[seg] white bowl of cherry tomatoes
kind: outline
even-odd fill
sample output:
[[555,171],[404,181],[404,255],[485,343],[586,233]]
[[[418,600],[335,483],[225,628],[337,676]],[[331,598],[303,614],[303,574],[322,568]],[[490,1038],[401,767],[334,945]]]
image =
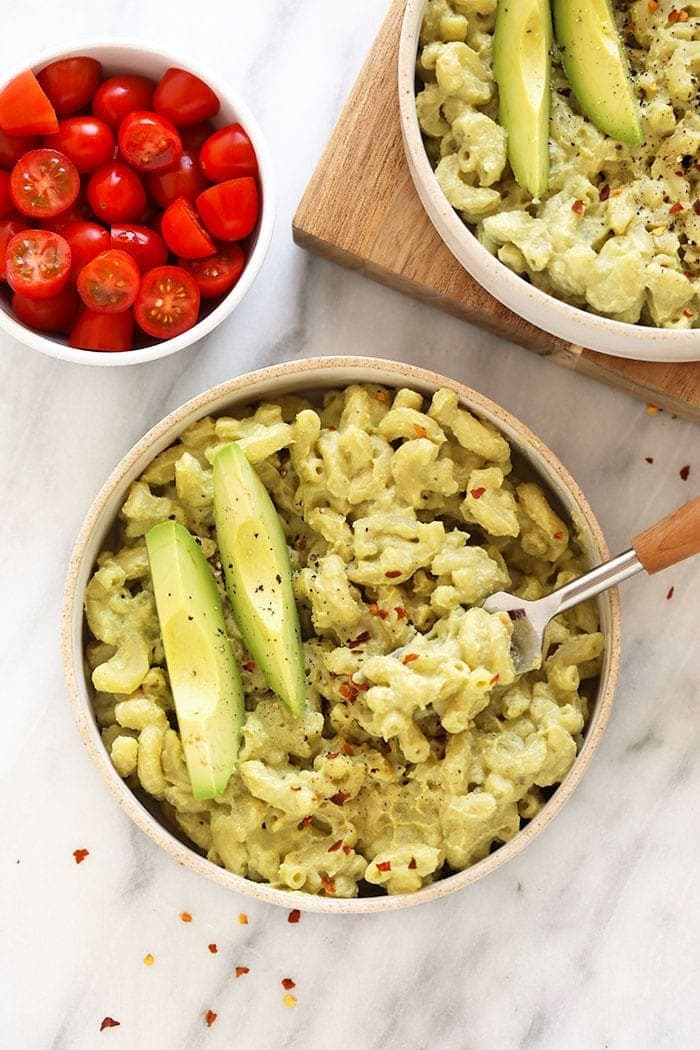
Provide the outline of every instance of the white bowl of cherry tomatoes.
[[251,287],[269,249],[274,223],[274,192],[267,144],[246,103],[214,77],[169,54],[122,40],[92,42],[47,54],[0,87],[0,327],[31,348],[61,360],[98,365],[130,365],[164,357],[193,344],[229,316]]

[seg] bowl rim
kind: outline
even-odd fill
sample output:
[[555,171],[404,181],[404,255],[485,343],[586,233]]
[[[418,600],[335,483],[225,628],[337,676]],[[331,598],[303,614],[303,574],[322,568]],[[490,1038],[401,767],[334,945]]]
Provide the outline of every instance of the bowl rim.
[[372,913],[416,905],[441,898],[474,882],[505,864],[542,832],[561,809],[581,779],[598,746],[611,712],[620,663],[620,603],[617,588],[607,592],[609,623],[606,651],[606,667],[602,674],[596,706],[583,745],[571,769],[539,814],[497,851],[467,869],[437,881],[412,894],[358,898],[324,898],[296,891],[278,890],[265,883],[257,883],[219,867],[186,846],[153,817],[117,773],[101,741],[90,703],[89,687],[82,663],[82,643],[74,647],[76,615],[80,615],[79,634],[82,638],[83,596],[77,590],[88,544],[95,528],[101,524],[108,502],[138,461],[166,436],[174,440],[188,422],[226,407],[216,404],[226,397],[239,398],[249,390],[251,403],[263,394],[255,392],[272,380],[303,381],[314,373],[330,378],[318,388],[335,385],[329,376],[343,370],[363,371],[365,377],[352,382],[381,382],[390,385],[414,384],[423,389],[446,387],[455,391],[462,402],[496,419],[498,424],[518,432],[524,444],[540,456],[566,490],[586,524],[592,542],[594,559],[606,560],[610,556],[602,531],[581,489],[561,461],[535,433],[503,407],[456,380],[423,368],[397,361],[362,357],[307,358],[266,367],[227,381],[197,395],[164,417],[131,448],[114,468],[89,507],[75,543],[68,565],[61,616],[61,655],[72,711],[84,744],[91,759],[124,811],[153,841],[183,865],[232,890],[287,909],[346,914]]
[[91,55],[95,49],[112,49],[153,56],[172,66],[185,69],[204,80],[215,92],[221,100],[235,111],[235,119],[242,124],[252,141],[258,161],[262,205],[256,240],[239,281],[218,306],[184,333],[147,347],[117,353],[76,349],[57,341],[49,335],[33,331],[14,318],[4,306],[0,304],[0,327],[15,339],[46,356],[76,364],[106,367],[121,367],[146,363],[166,357],[192,346],[209,334],[233,312],[247,294],[258,275],[270,248],[276,218],[276,191],[272,153],[259,123],[239,92],[229,86],[217,75],[167,49],[152,45],[136,38],[105,36],[71,41],[45,50],[35,58],[21,64],[13,63],[8,74],[2,77],[3,85],[25,69],[37,70],[50,62],[83,54]]
[[615,356],[647,361],[688,362],[700,360],[700,331],[659,328],[623,322],[587,311],[567,303],[525,281],[486,249],[461,219],[440,188],[425,150],[415,105],[415,70],[422,17],[427,0],[407,0],[401,26],[398,56],[398,91],[401,131],[408,164],[417,193],[438,234],[459,263],[495,298],[535,326],[566,341]]

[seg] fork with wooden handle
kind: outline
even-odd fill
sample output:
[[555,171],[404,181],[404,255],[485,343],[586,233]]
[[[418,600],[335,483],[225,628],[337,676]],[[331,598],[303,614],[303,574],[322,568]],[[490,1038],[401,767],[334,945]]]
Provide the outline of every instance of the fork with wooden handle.
[[700,552],[700,497],[696,497],[634,537],[630,549],[537,601],[527,601],[505,592],[499,592],[489,597],[483,604],[483,608],[489,613],[506,612],[513,622],[512,656],[516,674],[523,674],[541,665],[544,633],[546,626],[553,617],[645,570],[651,575],[678,563]]

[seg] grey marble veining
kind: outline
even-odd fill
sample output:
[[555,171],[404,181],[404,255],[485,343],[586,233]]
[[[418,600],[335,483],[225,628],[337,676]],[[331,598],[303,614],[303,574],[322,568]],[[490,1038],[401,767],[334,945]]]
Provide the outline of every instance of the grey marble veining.
[[[264,0],[191,6],[175,0],[105,0],[99,5],[76,0],[70,6],[11,4],[11,23],[0,39],[0,68],[80,34],[137,36],[194,57],[245,92],[271,141],[281,201],[272,252],[260,278],[235,316],[194,350],[151,365],[108,371],[52,362],[3,337],[0,341],[2,522],[0,526],[3,841],[1,886],[2,974],[0,1043],[12,1050],[85,1050],[105,1046],[151,1050],[237,1047],[241,1050],[533,1050],[684,1050],[697,1046],[699,955],[698,891],[698,632],[700,564],[629,582],[624,592],[624,655],[620,689],[606,736],[580,787],[551,828],[500,872],[451,898],[401,913],[343,919],[309,915],[289,926],[286,913],[228,893],[176,865],[124,818],[85,754],[73,725],[61,676],[56,627],[66,560],[87,504],[117,460],[161,415],[208,386],[272,361],[330,353],[373,354],[432,365],[497,399],[531,426],[560,454],[587,493],[614,550],[623,549],[632,533],[698,490],[700,430],[664,414],[652,418],[634,401],[297,250],[291,243],[290,218],[384,12],[384,0]],[[282,977],[295,980],[296,1008],[283,1006]],[[83,846],[91,855],[78,867],[71,852]],[[98,1032],[107,1014],[121,1027]],[[211,1029],[203,1021],[208,1008],[219,1014]],[[684,464],[692,465],[687,483],[678,476]],[[235,979],[235,966],[248,966],[251,973]]]

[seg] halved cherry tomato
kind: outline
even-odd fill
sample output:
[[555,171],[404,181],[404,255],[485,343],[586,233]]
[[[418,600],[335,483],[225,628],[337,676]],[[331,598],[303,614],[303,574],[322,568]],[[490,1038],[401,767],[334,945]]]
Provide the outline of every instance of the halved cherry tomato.
[[104,351],[125,351],[132,348],[133,340],[133,318],[132,311],[128,310],[115,314],[99,313],[84,307],[70,333],[69,345],[74,348]]
[[193,277],[180,267],[164,266],[151,270],[143,277],[134,309],[135,319],[140,328],[150,336],[160,339],[171,338],[191,328],[197,322],[200,300],[199,288]]
[[11,169],[24,154],[29,151],[35,149],[38,145],[38,140],[35,138],[19,137],[6,134],[4,131],[0,130],[0,167],[8,169]]
[[58,115],[63,116],[76,113],[88,105],[100,81],[102,70],[101,64],[95,59],[88,57],[76,57],[56,61],[43,68],[37,75],[37,79]]
[[178,127],[187,127],[209,119],[219,112],[220,105],[218,97],[206,83],[194,75],[182,69],[170,68],[165,73],[156,87],[153,104],[156,111],[169,119]]
[[127,253],[134,259],[141,273],[144,273],[167,262],[168,252],[162,237],[154,230],[146,226],[120,224],[116,224],[111,226],[111,247]]
[[193,260],[179,259],[177,263],[193,276],[197,283],[202,298],[214,298],[225,295],[235,286],[245,266],[245,255],[239,244],[232,244],[222,248],[217,254],[206,258]]
[[80,178],[73,162],[57,150],[40,148],[26,153],[12,170],[10,186],[12,198],[18,210],[34,219],[51,218],[70,207],[77,199],[80,188]]
[[93,258],[80,272],[77,279],[77,290],[85,305],[90,309],[103,313],[118,313],[130,308],[136,299],[140,281],[140,272],[134,259],[127,252],[110,249]]
[[169,249],[176,255],[189,259],[198,259],[215,253],[216,246],[202,225],[192,204],[182,196],[167,207],[161,219],[161,233]]
[[81,305],[80,300],[75,289],[72,285],[68,285],[57,295],[47,299],[35,300],[19,294],[14,294],[12,300],[12,307],[19,320],[30,328],[41,331],[69,333]]
[[197,208],[204,224],[213,237],[226,241],[240,240],[248,236],[254,228],[259,215],[259,195],[256,181],[252,176],[239,179],[229,180],[211,187],[198,196],[196,202]]
[[53,232],[42,230],[25,230],[13,236],[7,245],[7,281],[13,291],[32,299],[46,299],[57,295],[65,286],[69,277],[71,258],[70,247],[63,237]]
[[95,171],[90,177],[87,188],[88,201],[96,217],[104,223],[130,222],[139,220],[146,207],[147,200],[145,191],[137,174],[123,163],[116,161],[105,165]]
[[11,80],[0,92],[0,128],[9,135],[26,136],[53,134],[58,130],[58,121],[52,105],[32,71],[27,70]]
[[184,150],[196,152],[200,150],[205,141],[211,136],[215,130],[214,125],[207,121],[193,125],[180,129],[180,135]]
[[72,160],[79,173],[84,174],[92,171],[111,160],[114,156],[115,142],[114,136],[109,126],[98,118],[89,115],[69,117],[59,122],[59,128],[56,134],[45,138],[44,145],[62,152]]
[[258,173],[258,165],[256,155],[251,140],[240,124],[232,124],[214,132],[202,146],[199,159],[203,172],[212,181],[217,182],[249,176],[256,177]]
[[158,114],[138,109],[126,116],[120,124],[118,136],[119,149],[124,159],[140,172],[159,172],[174,167],[182,153],[182,145],[176,128],[168,119]]
[[200,193],[209,186],[209,182],[204,176],[198,163],[196,156],[193,152],[185,151],[181,156],[177,164],[171,171],[148,175],[146,183],[148,191],[153,198],[161,207],[165,208],[178,197],[183,197],[193,202]]
[[61,233],[71,248],[71,278],[75,279],[84,266],[98,255],[110,249],[111,243],[109,231],[104,227],[94,222],[84,221],[74,221],[63,227]]
[[151,110],[155,85],[153,81],[143,76],[133,75],[113,76],[106,80],[97,88],[92,101],[92,112],[114,129],[117,129],[124,117],[135,110]]
[[10,173],[0,169],[0,219],[7,218],[14,210],[14,204],[10,192]]
[[7,246],[10,240],[17,234],[29,228],[28,225],[21,216],[11,216],[0,222],[0,281],[6,281]]

